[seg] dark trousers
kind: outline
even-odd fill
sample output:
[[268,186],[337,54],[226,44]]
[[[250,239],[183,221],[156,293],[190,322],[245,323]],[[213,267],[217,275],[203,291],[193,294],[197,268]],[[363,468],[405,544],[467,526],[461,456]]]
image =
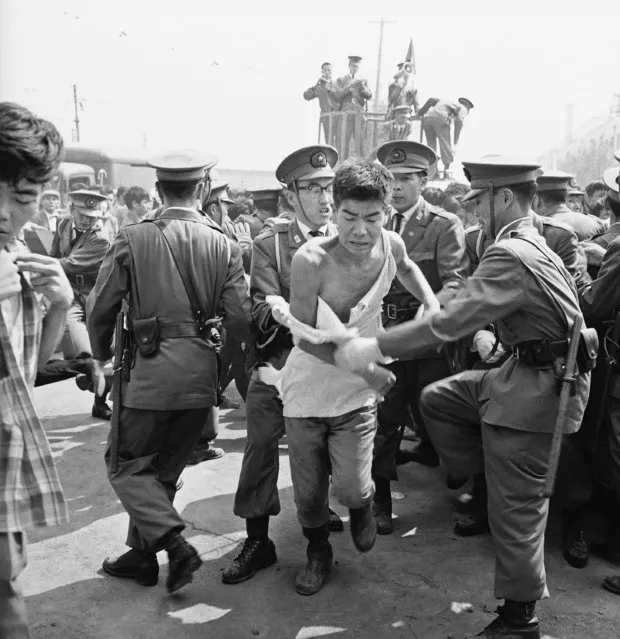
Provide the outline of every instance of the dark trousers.
[[222,393],[226,389],[233,379],[234,379],[238,391],[244,401],[246,400],[249,382],[249,377],[246,366],[246,359],[245,354],[242,348],[242,342],[227,335],[222,351],[221,362],[220,383]]
[[373,476],[393,480],[397,479],[395,459],[403,434],[404,426],[410,421],[408,414],[411,411],[421,439],[427,443],[429,440],[423,417],[419,407],[420,397],[423,389],[430,384],[451,375],[447,360],[442,357],[438,358],[395,362],[388,366],[396,376],[396,383],[387,394],[378,411],[378,428],[375,440],[373,471]]
[[25,535],[20,532],[0,532],[0,639],[28,639],[30,635],[27,627],[25,602],[19,581],[19,576],[26,566]]
[[[35,382],[35,386],[41,386],[71,378],[81,374],[86,374],[89,372],[84,357],[70,360],[58,359],[48,361],[42,368],[38,370]],[[89,357],[86,353],[85,357]]]
[[234,503],[234,514],[245,519],[277,515],[280,511],[277,483],[279,471],[279,458],[278,443],[284,434],[285,429],[282,403],[279,398],[276,388],[260,381],[255,371],[250,380],[246,402],[247,428],[247,438],[239,481]]
[[117,472],[112,473],[110,463],[110,441],[105,455],[109,481],[130,518],[127,540],[127,546],[141,551],[156,552],[162,549],[162,539],[173,532],[181,532],[185,527],[185,523],[173,505],[178,480],[194,447],[199,439],[209,412],[209,407],[195,409],[168,411],[143,410],[121,407],[119,433],[119,451]]

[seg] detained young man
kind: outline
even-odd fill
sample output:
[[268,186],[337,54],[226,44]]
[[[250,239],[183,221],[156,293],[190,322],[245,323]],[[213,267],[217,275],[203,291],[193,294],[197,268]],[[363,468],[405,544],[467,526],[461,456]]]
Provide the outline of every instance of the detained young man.
[[[289,356],[283,372],[282,392],[292,478],[299,521],[308,540],[307,565],[296,579],[296,591],[309,596],[320,589],[332,563],[333,554],[328,539],[328,497],[330,471],[335,495],[343,505],[349,508],[353,541],[360,552],[370,551],[376,540],[376,526],[372,511],[373,484],[371,470],[378,395],[387,392],[393,377],[385,368],[372,366],[360,376],[337,367],[333,359],[334,345],[313,345],[300,340]],[[419,268],[408,257],[401,237],[383,228],[391,195],[392,177],[383,166],[364,162],[343,164],[336,174],[333,186],[338,236],[312,240],[300,248],[292,261],[290,313],[299,321],[318,329],[331,327],[336,319],[349,328],[356,328],[360,336],[376,336],[381,330],[381,304],[395,276],[421,301],[426,313],[439,311],[439,303]],[[383,387],[376,382],[383,377]]]

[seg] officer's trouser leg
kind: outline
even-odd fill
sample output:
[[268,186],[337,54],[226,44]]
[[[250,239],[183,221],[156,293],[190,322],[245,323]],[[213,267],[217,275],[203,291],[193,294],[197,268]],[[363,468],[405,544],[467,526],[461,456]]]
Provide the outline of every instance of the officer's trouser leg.
[[550,596],[547,589],[544,561],[544,540],[548,511],[548,499],[542,497],[551,446],[552,434],[530,432],[494,426],[482,423],[482,434],[488,491],[488,514],[496,555],[495,584],[495,598],[523,602],[534,601]]
[[409,399],[409,388],[407,371],[409,362],[403,361],[397,361],[387,366],[396,375],[396,382],[386,395],[383,402],[378,406],[378,425],[374,443],[373,462],[373,476],[391,480],[398,480],[395,459],[402,437],[404,425],[408,423]]
[[587,506],[593,494],[594,484],[589,460],[587,456],[586,444],[580,432],[564,436],[562,446],[553,498],[554,505],[564,510],[581,511]]
[[91,347],[85,320],[85,309],[77,297],[67,314],[67,321],[65,331],[62,342],[62,348],[65,359],[73,359],[84,353],[91,354]]
[[19,580],[20,574],[26,566],[25,535],[21,532],[0,532],[0,639],[28,639],[30,635],[27,626],[25,601]]
[[130,518],[127,545],[138,550],[156,551],[161,549],[161,540],[170,533],[183,531],[185,523],[173,506],[178,479],[202,431],[209,408],[205,408],[171,411],[151,411],[121,407],[120,418],[118,468],[113,474],[110,465],[110,441],[106,453],[106,462],[109,480]]
[[463,479],[484,472],[484,466],[480,418],[480,409],[484,403],[488,401],[489,371],[466,371],[429,385],[422,392],[420,406],[430,438],[438,453],[445,469],[452,477]]
[[437,134],[435,130],[435,124],[433,120],[427,120],[426,117],[423,121],[423,130],[426,137],[426,142],[429,147],[437,153]]
[[439,140],[440,155],[445,169],[448,168],[454,159],[451,138],[450,125],[446,122],[444,123],[437,123],[436,133]]
[[234,503],[234,514],[247,519],[277,515],[280,511],[277,484],[279,469],[279,456],[278,443],[284,433],[283,407],[275,387],[262,383],[255,372],[251,377],[246,400],[247,438],[239,481]]

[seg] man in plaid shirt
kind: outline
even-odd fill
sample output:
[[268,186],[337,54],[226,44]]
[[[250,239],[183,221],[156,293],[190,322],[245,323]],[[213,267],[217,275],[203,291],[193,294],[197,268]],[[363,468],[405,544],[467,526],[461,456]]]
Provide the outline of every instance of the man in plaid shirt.
[[[63,147],[62,138],[53,124],[36,116],[16,103],[0,102],[0,636],[4,639],[23,639],[29,636],[26,622],[25,605],[18,578],[26,563],[24,530],[30,527],[55,525],[66,522],[67,514],[62,491],[45,434],[33,405],[33,391],[37,368],[47,362],[63,335],[67,311],[73,302],[72,289],[57,259],[24,252],[24,245],[17,240],[23,227],[35,215],[43,186],[60,163]],[[47,312],[43,318],[41,297],[46,299]]]

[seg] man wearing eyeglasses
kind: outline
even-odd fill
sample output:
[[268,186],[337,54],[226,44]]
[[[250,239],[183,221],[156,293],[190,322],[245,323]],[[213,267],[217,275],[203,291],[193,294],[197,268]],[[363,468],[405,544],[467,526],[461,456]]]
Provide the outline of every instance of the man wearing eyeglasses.
[[[312,146],[297,150],[285,158],[276,170],[276,178],[286,187],[284,193],[295,214],[295,219],[278,221],[255,239],[253,247],[250,286],[253,320],[258,331],[256,346],[257,365],[252,374],[246,398],[247,440],[234,506],[234,513],[246,520],[247,538],[240,553],[223,573],[223,582],[227,584],[241,583],[254,576],[258,570],[272,565],[277,560],[274,543],[269,539],[269,517],[280,513],[277,485],[279,466],[278,442],[284,433],[283,405],[275,386],[265,383],[262,376],[264,364],[282,369],[293,346],[291,333],[273,318],[266,296],[276,295],[290,301],[290,269],[293,256],[301,246],[314,237],[336,235],[336,227],[331,221],[333,210],[332,186],[334,178],[333,167],[338,159],[338,152],[331,146]],[[342,522],[333,511],[330,515],[330,530],[343,530]]]

